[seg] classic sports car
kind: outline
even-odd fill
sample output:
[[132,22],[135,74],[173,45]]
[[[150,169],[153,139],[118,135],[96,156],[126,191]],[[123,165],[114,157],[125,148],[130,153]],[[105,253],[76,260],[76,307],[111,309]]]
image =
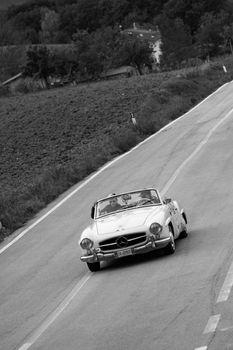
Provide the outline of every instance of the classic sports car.
[[93,206],[91,210],[91,216],[94,221],[91,225],[84,230],[79,241],[82,252],[81,261],[86,262],[90,271],[98,271],[100,268],[100,262],[132,255],[139,254],[162,248],[166,254],[173,254],[175,251],[175,239],[180,238],[185,238],[187,235],[187,218],[184,209],[180,208],[177,202],[168,198],[163,200],[157,190],[152,188],[139,190],[118,194],[112,194],[105,198],[98,200]]

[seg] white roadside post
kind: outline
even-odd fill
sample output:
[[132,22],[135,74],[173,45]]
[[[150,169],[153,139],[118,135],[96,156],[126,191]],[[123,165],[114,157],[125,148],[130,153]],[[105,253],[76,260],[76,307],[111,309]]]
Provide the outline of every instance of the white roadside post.
[[227,72],[227,70],[225,65],[221,66],[223,67],[223,70],[226,74]]
[[137,124],[136,118],[135,118],[133,113],[129,113],[131,114],[131,120],[134,126],[135,126],[136,128]]

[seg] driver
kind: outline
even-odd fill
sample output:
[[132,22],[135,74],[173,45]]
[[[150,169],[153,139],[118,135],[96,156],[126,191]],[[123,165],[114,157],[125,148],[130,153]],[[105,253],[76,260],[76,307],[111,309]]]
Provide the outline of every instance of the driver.
[[157,203],[158,201],[158,199],[154,196],[152,195],[150,190],[143,190],[140,195],[140,196],[142,200],[144,199],[148,199],[148,202],[151,201],[151,203]]
[[148,199],[153,200],[153,196],[152,198],[150,190],[145,190],[141,192],[140,197],[143,199]]
[[118,202],[117,198],[115,197],[111,198],[110,197],[109,204],[103,208],[101,212],[102,214],[105,213],[110,213],[118,210],[122,208],[122,207]]

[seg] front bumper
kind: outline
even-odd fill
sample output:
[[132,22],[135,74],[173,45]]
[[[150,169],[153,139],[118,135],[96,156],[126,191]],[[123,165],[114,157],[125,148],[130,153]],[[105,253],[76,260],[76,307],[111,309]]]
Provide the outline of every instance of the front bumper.
[[[130,247],[132,253],[131,255],[141,254],[154,250],[160,249],[166,247],[171,241],[170,237],[166,237],[158,240],[153,239],[155,238],[150,238],[148,242],[142,245],[141,245],[134,247]],[[117,252],[117,251],[101,252],[94,250],[88,255],[84,255],[80,258],[82,262],[95,263],[93,262],[102,261],[106,261],[110,260],[117,259],[119,258]],[[119,249],[118,251],[122,250],[125,250],[123,249]]]

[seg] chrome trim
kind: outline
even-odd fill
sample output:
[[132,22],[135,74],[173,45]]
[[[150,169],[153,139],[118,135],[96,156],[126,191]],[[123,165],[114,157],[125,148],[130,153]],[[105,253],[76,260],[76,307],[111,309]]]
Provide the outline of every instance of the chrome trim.
[[[148,239],[148,238],[145,231],[141,232],[140,231],[138,232],[133,232],[125,234],[122,234],[118,236],[109,239],[105,239],[105,240],[99,242],[99,246],[101,250],[102,251],[107,252],[112,251],[116,251],[121,248],[122,249],[127,247],[130,248],[138,245],[145,244]],[[121,247],[118,243],[118,239],[119,241],[120,239],[124,239],[127,241],[127,245]]]
[[165,243],[169,243],[170,241],[170,237],[168,237],[166,238],[160,239],[155,241],[156,244],[160,244],[161,242],[161,244]]
[[[171,241],[170,237],[163,238],[158,240],[156,240],[152,237],[150,237],[150,240],[145,244],[136,247],[132,247],[128,249],[132,249],[132,255],[139,253],[147,252],[147,251],[159,249],[165,247]],[[117,251],[121,250],[123,249],[117,249],[119,250],[112,252],[107,252],[109,253],[93,251],[93,253],[89,255],[82,256],[80,257],[81,261],[86,262],[92,262],[110,260],[117,258],[118,258],[117,253]]]

